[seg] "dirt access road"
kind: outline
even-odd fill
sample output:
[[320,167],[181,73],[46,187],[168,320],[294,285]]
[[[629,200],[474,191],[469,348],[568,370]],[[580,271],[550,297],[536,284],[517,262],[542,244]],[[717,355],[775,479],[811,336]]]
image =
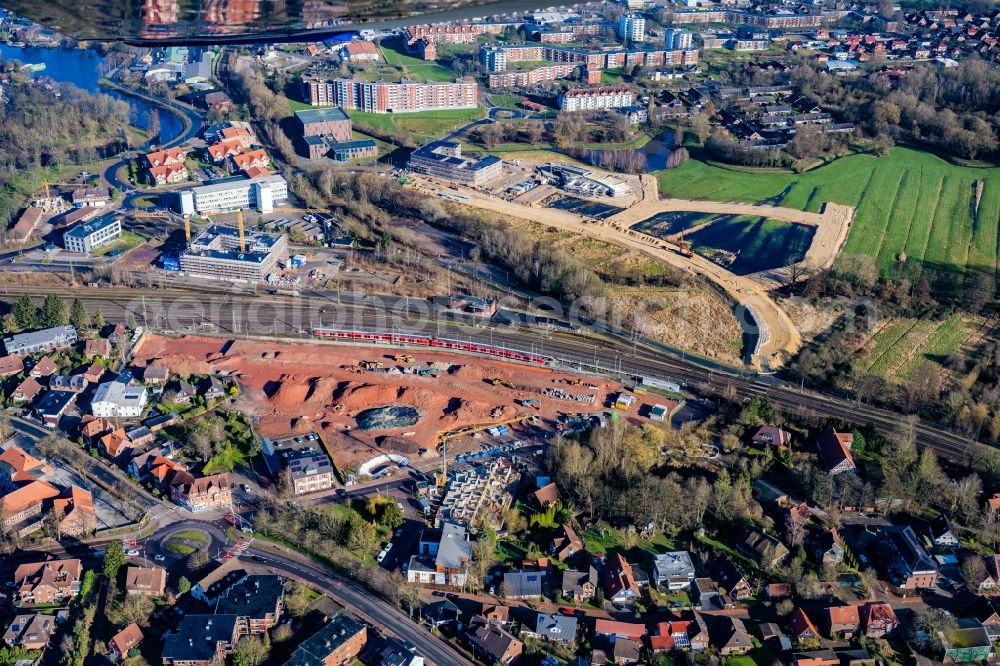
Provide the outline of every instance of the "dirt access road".
[[[681,255],[674,243],[634,230],[631,226],[660,212],[683,211],[762,216],[815,227],[817,231],[803,263],[812,268],[827,267],[832,264],[846,240],[854,210],[848,207],[827,203],[823,213],[812,213],[786,208],[746,204],[659,198],[656,178],[649,174],[642,176],[643,194],[634,205],[606,220],[594,221],[564,210],[524,206],[466,188],[444,186],[420,177],[414,185],[425,191],[459,193],[467,197],[459,203],[585,235],[606,242],[638,249],[673,267],[706,277],[724,290],[740,307],[740,326],[759,334],[759,344],[751,359],[753,365],[765,371],[776,370],[797,352],[802,343],[801,335],[788,315],[767,292],[780,278],[780,271],[770,271],[768,276],[739,276],[697,254],[687,257]],[[747,320],[748,316],[758,323],[756,327]]]

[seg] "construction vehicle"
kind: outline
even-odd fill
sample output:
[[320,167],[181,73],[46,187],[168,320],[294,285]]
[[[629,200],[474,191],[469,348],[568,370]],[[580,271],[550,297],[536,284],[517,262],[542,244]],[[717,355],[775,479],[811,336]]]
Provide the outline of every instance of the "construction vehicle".
[[360,365],[363,369],[370,370],[382,368],[385,366],[381,361],[373,361],[361,360]]
[[413,356],[406,354],[396,354],[392,357],[395,362],[402,363],[412,363],[416,360]]
[[682,256],[687,257],[692,257],[693,255],[690,243],[684,239],[684,235],[682,231],[676,243],[678,249],[678,253]]
[[526,407],[532,407],[537,410],[541,408],[541,401],[538,399],[521,399],[516,401],[516,404]]
[[515,389],[515,387],[510,381],[498,378],[493,378],[486,381],[491,385],[498,387],[504,387],[512,389]]
[[567,383],[571,385],[576,386],[582,385],[582,379],[578,378],[572,378],[574,379],[567,380]]
[[337,413],[343,412],[345,410],[345,406],[344,405],[340,403],[336,403],[333,407],[334,407],[334,411]]

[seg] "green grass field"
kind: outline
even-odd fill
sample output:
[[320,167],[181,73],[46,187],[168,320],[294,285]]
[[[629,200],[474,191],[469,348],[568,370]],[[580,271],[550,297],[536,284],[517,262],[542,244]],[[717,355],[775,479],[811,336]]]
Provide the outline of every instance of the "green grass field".
[[406,52],[401,40],[394,40],[381,43],[380,49],[387,66],[398,69],[391,70],[387,68],[371,68],[377,71],[381,70],[385,72],[385,77],[388,81],[393,74],[396,81],[401,77],[417,80],[422,82],[431,81],[454,81],[456,77],[452,71],[432,61],[425,61]]
[[483,116],[483,111],[480,106],[473,109],[462,109],[393,114],[384,114],[359,111],[347,111],[357,129],[364,131],[366,126],[374,130],[399,135],[407,135],[412,137],[419,143],[441,136]]
[[973,332],[976,320],[964,315],[954,315],[941,321],[910,318],[899,318],[889,321],[872,337],[870,355],[867,360],[866,373],[879,376],[890,382],[907,381],[923,364],[943,365],[948,356],[959,350]]
[[[678,168],[658,173],[662,196],[769,203],[815,212],[827,201],[858,207],[856,218],[843,253],[874,256],[881,271],[890,271],[903,251],[910,260],[961,273],[997,270],[1000,217],[1000,168],[972,168],[956,166],[926,152],[896,147],[886,159],[867,155],[852,155],[805,173],[741,169],[690,161]],[[977,181],[983,181],[983,190],[977,211],[975,191]]]

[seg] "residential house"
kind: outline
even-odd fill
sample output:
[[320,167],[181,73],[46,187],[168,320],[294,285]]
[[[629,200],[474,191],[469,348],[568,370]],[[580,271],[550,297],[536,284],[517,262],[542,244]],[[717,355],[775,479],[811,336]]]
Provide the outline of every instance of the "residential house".
[[18,355],[12,354],[0,357],[0,378],[4,378],[18,374],[24,370],[24,366],[22,358]]
[[155,435],[151,429],[144,425],[129,428],[125,432],[126,436],[132,448],[136,450],[145,449],[151,446],[155,441]]
[[614,642],[619,639],[629,639],[637,641],[641,641],[646,635],[646,629],[644,624],[638,623],[629,623],[609,619],[599,618],[595,621],[594,635],[609,642]]
[[87,382],[96,384],[99,383],[104,374],[105,370],[101,364],[97,362],[93,362],[79,373]]
[[615,553],[609,558],[603,572],[605,593],[606,599],[615,603],[628,603],[640,597],[641,591],[634,577],[632,567],[620,553]]
[[154,167],[166,165],[183,164],[186,156],[184,150],[178,147],[157,151],[146,154],[143,158],[147,167]]
[[52,514],[58,522],[58,529],[60,534],[79,537],[93,533],[97,528],[97,522],[92,493],[76,486],[69,486],[52,502]]
[[465,640],[474,654],[478,654],[480,658],[487,657],[489,663],[504,665],[510,664],[522,654],[524,647],[523,643],[502,628],[489,622],[480,616],[472,617],[465,635]]
[[671,621],[658,623],[654,631],[649,637],[650,649],[654,652],[660,652],[676,650],[686,650],[701,651],[708,648],[708,632],[706,624],[700,615],[695,614],[692,619]]
[[760,427],[753,436],[751,441],[754,445],[759,447],[772,446],[785,447],[791,445],[792,437],[790,433],[776,426],[768,424]]
[[42,387],[35,378],[29,376],[22,381],[14,390],[11,394],[11,399],[16,402],[24,403],[33,401],[42,390]]
[[818,638],[820,635],[815,626],[805,612],[801,607],[796,607],[793,612],[791,618],[791,635],[794,640],[799,643]]
[[792,655],[792,662],[793,666],[841,666],[841,661],[840,656],[833,650],[825,649],[802,652],[797,652]]
[[211,161],[217,163],[221,163],[231,156],[237,155],[243,152],[245,147],[239,139],[235,138],[224,139],[207,147],[206,152]]
[[130,386],[119,380],[100,384],[95,391],[90,405],[93,416],[109,418],[135,418],[142,414],[148,399],[148,394],[146,388],[142,386]]
[[853,443],[853,433],[840,433],[831,427],[824,431],[819,437],[817,443],[820,459],[828,472],[834,476],[841,474],[856,472],[856,468],[851,450]]
[[887,602],[870,602],[861,607],[860,613],[865,635],[869,638],[882,638],[893,633],[900,623],[893,609]]
[[162,597],[165,593],[167,573],[164,568],[156,566],[145,567],[135,566],[128,566],[126,573],[126,580],[125,587],[127,594],[154,597]]
[[33,378],[38,379],[49,376],[55,373],[58,369],[51,357],[45,356],[38,361],[31,369],[29,373]]
[[112,344],[119,347],[125,344],[128,339],[128,331],[124,324],[119,322],[113,325],[107,338],[112,342]]
[[203,381],[199,388],[206,401],[210,401],[220,399],[226,395],[225,387],[221,381],[216,377],[210,376]]
[[843,561],[845,553],[843,546],[837,533],[831,530],[825,530],[815,535],[811,540],[816,558],[826,566],[837,566]]
[[84,354],[86,358],[103,357],[108,357],[111,353],[111,344],[109,340],[105,338],[97,338],[95,339],[87,339],[84,344]]
[[9,355],[25,356],[51,350],[66,348],[75,343],[77,339],[77,330],[71,326],[58,326],[40,330],[20,333],[9,336],[3,339],[5,352]]
[[184,163],[152,167],[147,170],[153,185],[157,186],[182,182],[188,179],[189,173]]
[[375,664],[378,666],[424,666],[425,662],[424,658],[416,653],[416,646],[411,643],[398,640],[392,637],[386,637],[378,650]]
[[122,661],[129,656],[129,652],[134,649],[137,649],[143,638],[143,634],[137,623],[131,623],[125,627],[111,638],[108,645],[111,651],[112,660],[116,662]]
[[547,614],[537,613],[534,628],[530,633],[534,636],[550,642],[561,643],[573,643],[576,639],[578,621],[576,617],[557,613]]
[[239,637],[235,615],[192,614],[183,617],[174,632],[165,635],[162,651],[162,666],[211,666],[225,661],[226,656],[231,654]]
[[82,565],[79,559],[65,559],[20,564],[14,571],[14,586],[17,599],[24,604],[46,604],[56,602],[64,602],[72,598],[79,592],[82,573]]
[[233,584],[220,596],[215,609],[217,614],[232,614],[237,616],[237,624],[241,635],[262,635],[277,624],[283,610],[284,588],[284,579],[280,576],[272,574],[254,574],[246,576]]
[[563,500],[555,483],[550,483],[535,491],[530,496],[536,506],[545,511]]
[[38,418],[43,422],[46,427],[54,428],[58,425],[62,418],[75,404],[77,394],[71,391],[51,390],[43,395],[35,405],[34,410]]
[[35,481],[40,475],[51,473],[54,469],[43,460],[30,454],[18,446],[10,444],[0,454],[0,491],[11,492],[17,488],[16,482]]
[[170,373],[168,367],[155,363],[147,366],[143,371],[143,381],[148,384],[161,385],[166,383],[169,379]]
[[269,158],[265,150],[261,148],[244,153],[233,155],[228,158],[231,171],[247,171],[253,168],[260,169],[266,169],[270,164]]
[[175,386],[171,387],[175,394],[172,401],[182,404],[189,404],[193,398],[197,393],[193,385],[186,381],[182,380],[178,380]]
[[467,527],[451,522],[442,523],[441,529],[423,529],[418,545],[418,553],[410,558],[407,574],[408,582],[422,584],[460,587],[465,584],[472,555],[472,545]]
[[543,593],[542,584],[545,573],[540,571],[527,570],[504,572],[502,596],[507,599],[516,599],[520,600],[533,599],[541,599]]
[[738,568],[728,557],[723,556],[713,561],[709,569],[712,578],[723,592],[734,600],[740,601],[750,596],[751,588]]
[[187,481],[171,486],[171,497],[173,501],[184,506],[194,513],[198,513],[206,511],[231,510],[232,506],[232,483],[229,473],[220,473]]
[[947,548],[955,548],[959,546],[959,539],[949,519],[942,512],[928,524],[928,532],[934,545],[938,547]]
[[579,604],[593,599],[599,582],[596,568],[591,565],[584,571],[565,570],[562,574],[562,596]]
[[114,460],[131,451],[131,446],[124,428],[117,428],[101,436],[98,440],[98,448],[108,457]]
[[827,608],[827,624],[831,637],[835,637],[847,639],[853,637],[860,627],[860,617],[858,607],[851,605],[844,606],[832,606]]
[[790,553],[785,545],[778,539],[755,528],[751,528],[743,542],[742,548],[760,564],[765,567],[778,567],[787,559]]
[[482,603],[479,615],[491,623],[506,627],[510,622],[510,607],[505,605]]
[[718,650],[720,655],[724,656],[739,655],[745,654],[753,648],[752,641],[744,623],[740,618],[727,616],[713,616],[706,619],[708,627],[711,645]]
[[562,525],[557,530],[552,539],[552,543],[550,551],[558,560],[564,561],[583,551],[583,543],[573,528],[567,525]]
[[49,388],[53,390],[68,391],[78,394],[83,392],[87,388],[89,384],[88,380],[81,375],[66,375],[56,374],[50,376],[48,382]]
[[885,559],[888,563],[887,571],[892,582],[899,588],[907,590],[928,589],[933,588],[937,581],[937,568],[935,562],[928,554],[910,526],[900,527],[894,526],[881,529],[879,543],[886,555]]
[[612,656],[615,664],[633,664],[638,663],[642,655],[642,643],[638,640],[622,638],[615,641],[612,650]]
[[425,605],[422,607],[422,613],[423,619],[433,627],[438,628],[456,623],[460,614],[459,608],[449,600],[445,599],[441,599]]
[[58,496],[60,492],[54,485],[42,480],[31,480],[0,496],[0,525],[3,529],[8,531],[16,529],[17,533],[26,534],[40,527],[43,503]]
[[87,415],[81,420],[78,433],[87,443],[92,445],[98,442],[100,437],[114,429],[114,425],[110,420],[102,418],[95,417],[91,415]]
[[695,578],[695,569],[690,554],[684,550],[658,554],[654,557],[653,566],[653,582],[662,589],[673,590],[688,588]]
[[39,614],[17,614],[3,635],[3,640],[9,647],[19,647],[29,650],[45,650],[56,628],[56,619],[53,615]]

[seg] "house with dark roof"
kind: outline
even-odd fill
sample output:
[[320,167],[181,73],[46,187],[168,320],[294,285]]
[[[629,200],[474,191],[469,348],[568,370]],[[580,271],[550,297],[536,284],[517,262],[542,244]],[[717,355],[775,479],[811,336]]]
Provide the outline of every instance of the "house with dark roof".
[[752,641],[744,623],[740,618],[725,616],[714,616],[706,619],[711,644],[723,656],[738,655],[745,654],[753,648]]
[[562,571],[562,581],[561,588],[563,597],[577,603],[581,603],[594,598],[599,580],[596,568],[591,564],[585,571],[566,570]]
[[251,574],[239,580],[223,592],[216,605],[216,614],[236,614],[240,635],[260,635],[276,625],[283,609],[284,581],[281,576],[270,574]]
[[29,650],[42,650],[46,648],[56,628],[56,624],[54,615],[38,614],[17,614],[3,635],[3,640],[8,646],[19,647]]
[[487,656],[492,664],[508,665],[521,655],[525,645],[519,640],[502,628],[489,622],[481,616],[472,617],[464,637],[471,650],[481,658]]
[[578,621],[576,617],[557,613],[546,614],[536,613],[534,628],[529,633],[533,636],[550,642],[563,643],[571,643],[576,640]]
[[748,598],[752,589],[737,566],[725,555],[714,560],[709,567],[709,572],[711,577],[725,594],[738,601]]
[[54,428],[58,425],[63,416],[74,406],[77,394],[71,391],[51,390],[42,396],[35,405],[34,410],[37,416],[47,427]]
[[841,474],[856,472],[856,468],[851,450],[853,443],[853,433],[839,433],[831,426],[818,437],[817,444],[820,460],[828,472],[834,476]]
[[791,630],[791,635],[796,642],[801,642],[814,639],[820,636],[818,631],[813,623],[805,612],[801,607],[796,607],[793,612],[790,620]]
[[787,547],[778,539],[755,528],[750,528],[743,542],[742,548],[746,553],[764,567],[776,567],[783,563],[790,554]]
[[583,551],[583,543],[573,528],[567,525],[561,525],[553,536],[550,551],[557,559],[564,561]]
[[162,653],[162,666],[210,666],[224,661],[227,655],[231,654],[239,638],[236,615],[227,615],[192,614],[183,617],[174,632],[165,635]]
[[938,571],[934,560],[929,556],[911,526],[891,526],[880,529],[878,543],[886,556],[887,572],[892,583],[901,589],[912,590],[933,588],[937,581]]
[[358,655],[367,642],[368,637],[367,626],[341,610],[321,629],[308,639],[299,644],[289,659],[285,662],[285,666],[326,666],[348,664]]
[[615,664],[633,664],[638,663],[642,655],[642,645],[641,641],[627,638],[622,638],[615,641],[612,650],[612,655]]
[[928,533],[934,545],[943,548],[955,548],[959,546],[959,539],[949,519],[942,512],[928,523]]
[[529,570],[522,570],[518,571],[511,571],[504,573],[502,594],[504,598],[521,600],[530,599],[541,599],[543,593],[542,586],[544,572]]

